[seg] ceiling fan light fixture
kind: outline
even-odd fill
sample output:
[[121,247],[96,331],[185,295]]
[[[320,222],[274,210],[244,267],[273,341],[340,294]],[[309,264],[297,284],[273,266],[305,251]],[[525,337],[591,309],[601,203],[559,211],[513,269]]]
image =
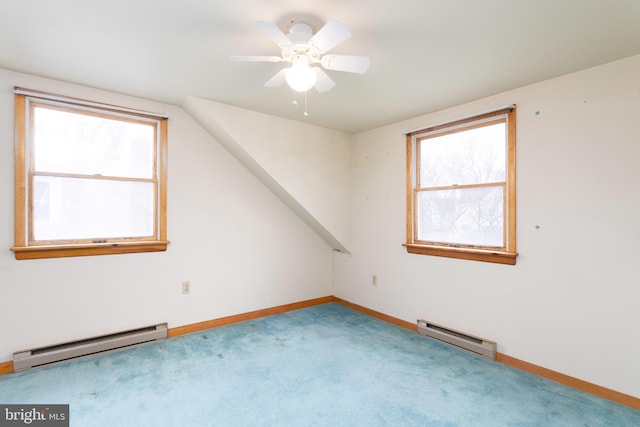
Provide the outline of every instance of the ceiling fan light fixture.
[[288,62],[291,66],[280,70],[263,85],[268,88],[278,87],[286,82],[295,91],[305,93],[313,87],[321,94],[333,88],[336,84],[324,70],[328,70],[363,74],[369,69],[370,63],[369,58],[365,56],[326,54],[334,47],[351,37],[351,33],[345,25],[335,20],[329,20],[315,33],[310,25],[303,22],[291,21],[291,26],[288,34],[284,33],[275,23],[266,21],[258,21],[253,24],[273,41],[277,44],[281,51],[281,56],[232,56],[231,60],[245,62]]
[[312,88],[316,84],[317,78],[317,73],[310,67],[309,60],[306,55],[298,55],[294,61],[292,66],[288,68],[285,75],[285,79],[287,83],[294,91],[301,92],[305,92]]

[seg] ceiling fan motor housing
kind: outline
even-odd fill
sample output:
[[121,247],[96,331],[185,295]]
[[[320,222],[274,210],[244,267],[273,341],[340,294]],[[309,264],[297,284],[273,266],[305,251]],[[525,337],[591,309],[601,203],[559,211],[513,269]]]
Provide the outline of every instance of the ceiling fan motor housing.
[[311,26],[307,24],[300,22],[294,22],[289,29],[289,33],[288,38],[294,43],[306,44],[310,40],[313,35],[313,31]]
[[291,25],[287,38],[291,41],[291,45],[283,47],[282,52],[282,56],[289,61],[294,61],[297,56],[304,55],[309,56],[309,63],[317,62],[318,57],[318,53],[313,51],[310,47],[309,42],[313,36],[313,29],[307,24],[298,22]]

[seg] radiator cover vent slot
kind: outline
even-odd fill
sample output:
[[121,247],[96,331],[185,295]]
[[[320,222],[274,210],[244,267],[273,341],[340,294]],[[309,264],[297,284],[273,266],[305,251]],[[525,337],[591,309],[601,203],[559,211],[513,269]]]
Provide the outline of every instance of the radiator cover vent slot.
[[168,334],[167,323],[146,327],[70,342],[21,351],[14,353],[13,362],[15,372],[26,370],[32,368],[70,360],[86,356],[120,349],[167,338]]
[[493,361],[496,361],[496,352],[497,346],[496,342],[491,341],[438,325],[432,323],[425,320],[418,320],[417,325],[419,334],[429,338],[434,339],[447,344]]

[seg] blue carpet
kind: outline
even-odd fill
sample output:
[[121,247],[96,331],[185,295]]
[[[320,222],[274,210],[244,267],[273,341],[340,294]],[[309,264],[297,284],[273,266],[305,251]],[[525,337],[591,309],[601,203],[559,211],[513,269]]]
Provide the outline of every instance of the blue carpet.
[[30,371],[0,377],[0,403],[70,404],[71,427],[105,426],[424,426],[640,426],[640,412],[521,371],[462,352],[336,304],[331,303],[182,336],[165,341]]

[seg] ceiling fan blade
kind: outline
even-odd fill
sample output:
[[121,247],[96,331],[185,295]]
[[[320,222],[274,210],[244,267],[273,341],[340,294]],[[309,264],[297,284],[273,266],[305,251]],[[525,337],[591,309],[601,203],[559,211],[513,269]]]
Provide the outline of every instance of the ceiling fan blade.
[[321,68],[315,67],[313,69],[317,75],[317,80],[314,86],[316,90],[320,93],[326,92],[331,89],[335,86],[335,83]]
[[279,62],[286,61],[282,57],[274,56],[248,56],[237,55],[229,58],[233,61],[240,62]]
[[284,68],[277,73],[263,85],[268,88],[277,87],[281,85],[285,82],[285,77],[286,71],[290,68],[289,67],[285,68]]
[[279,47],[289,46],[293,43],[289,39],[276,24],[266,21],[257,21],[253,24],[256,27],[275,42]]
[[343,24],[334,20],[330,20],[309,40],[309,44],[322,53],[326,52],[351,37],[351,31]]
[[370,65],[370,61],[368,57],[364,56],[336,55],[326,55],[322,57],[321,62],[322,67],[326,69],[340,71],[356,73],[362,74],[367,72]]

